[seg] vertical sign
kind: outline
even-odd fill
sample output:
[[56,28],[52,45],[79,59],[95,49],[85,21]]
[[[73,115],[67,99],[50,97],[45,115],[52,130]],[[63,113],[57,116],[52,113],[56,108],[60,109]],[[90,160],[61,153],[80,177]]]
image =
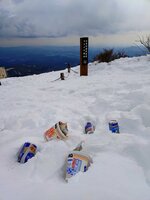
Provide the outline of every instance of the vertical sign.
[[80,76],[87,76],[88,74],[88,37],[82,37],[84,38],[80,38]]

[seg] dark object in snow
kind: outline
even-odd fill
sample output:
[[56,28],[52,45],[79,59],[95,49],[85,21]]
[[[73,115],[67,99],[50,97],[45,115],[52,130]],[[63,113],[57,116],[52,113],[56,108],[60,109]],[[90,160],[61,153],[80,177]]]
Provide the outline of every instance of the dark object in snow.
[[2,85],[0,81],[0,87]]
[[18,153],[18,162],[22,163],[26,163],[28,160],[29,159],[30,159],[35,156],[37,148],[37,146],[28,142],[26,142],[25,144],[24,142],[24,146],[23,144],[19,152]]
[[67,65],[68,73],[70,73],[71,69],[71,65],[68,63]]
[[64,73],[60,73],[60,78],[61,80],[65,80],[65,78]]
[[90,134],[94,133],[95,129],[95,127],[91,122],[87,122],[87,124],[85,126],[85,132],[86,134]]
[[111,120],[109,123],[109,130],[113,132],[111,133],[119,133],[119,126],[117,121],[115,120]]

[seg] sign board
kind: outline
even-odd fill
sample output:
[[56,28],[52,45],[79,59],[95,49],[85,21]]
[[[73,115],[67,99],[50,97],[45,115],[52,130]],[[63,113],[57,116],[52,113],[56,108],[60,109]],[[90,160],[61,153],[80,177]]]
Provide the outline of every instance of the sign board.
[[82,37],[84,38],[80,38],[80,76],[87,76],[88,74],[88,37]]

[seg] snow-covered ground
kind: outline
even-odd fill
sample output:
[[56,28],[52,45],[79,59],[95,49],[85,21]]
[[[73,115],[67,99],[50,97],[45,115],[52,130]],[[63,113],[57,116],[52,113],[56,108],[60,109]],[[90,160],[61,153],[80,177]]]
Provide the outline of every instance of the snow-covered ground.
[[[85,77],[71,71],[71,73],[65,81],[58,80],[52,81],[59,77],[60,72],[53,72],[39,75],[17,78],[10,78],[1,80],[2,84],[0,87],[0,200],[63,200],[101,200],[150,200],[150,56],[144,56],[133,58],[125,58],[113,61],[109,64],[105,63],[98,64],[94,63],[89,64],[89,76]],[[67,183],[64,181],[65,165],[66,158],[69,152],[83,139],[85,142],[83,148],[93,159],[93,163],[85,174],[80,172]],[[68,122],[69,136],[67,141],[52,141],[46,142],[43,136],[44,132],[58,121]],[[35,157],[31,159],[25,164],[18,163],[16,154],[24,142],[32,142],[38,146],[38,151]],[[108,128],[108,122],[112,119],[116,119],[120,127],[120,134],[112,134]],[[91,135],[84,135],[84,127],[87,121],[93,122],[96,127],[95,133]],[[74,70],[79,71],[79,65]],[[68,71],[64,71],[66,76]]]

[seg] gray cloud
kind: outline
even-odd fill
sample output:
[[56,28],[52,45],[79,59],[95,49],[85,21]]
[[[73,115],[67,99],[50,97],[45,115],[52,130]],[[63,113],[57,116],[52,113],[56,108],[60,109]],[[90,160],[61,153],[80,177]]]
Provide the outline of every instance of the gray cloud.
[[21,3],[26,0],[12,0],[12,2],[17,3],[15,4]]
[[4,10],[0,10],[0,37],[13,37],[26,36],[30,36],[35,35],[34,26],[26,19],[19,20],[14,14],[9,12],[10,11]]
[[99,34],[114,34],[120,32],[139,30],[149,30],[149,20],[150,16],[148,8],[149,2],[148,0],[138,0],[138,2],[135,0],[92,0],[75,0],[77,1],[69,0],[43,0],[45,1],[37,0],[0,0],[0,37],[59,37],[71,35],[88,35],[95,36]]

